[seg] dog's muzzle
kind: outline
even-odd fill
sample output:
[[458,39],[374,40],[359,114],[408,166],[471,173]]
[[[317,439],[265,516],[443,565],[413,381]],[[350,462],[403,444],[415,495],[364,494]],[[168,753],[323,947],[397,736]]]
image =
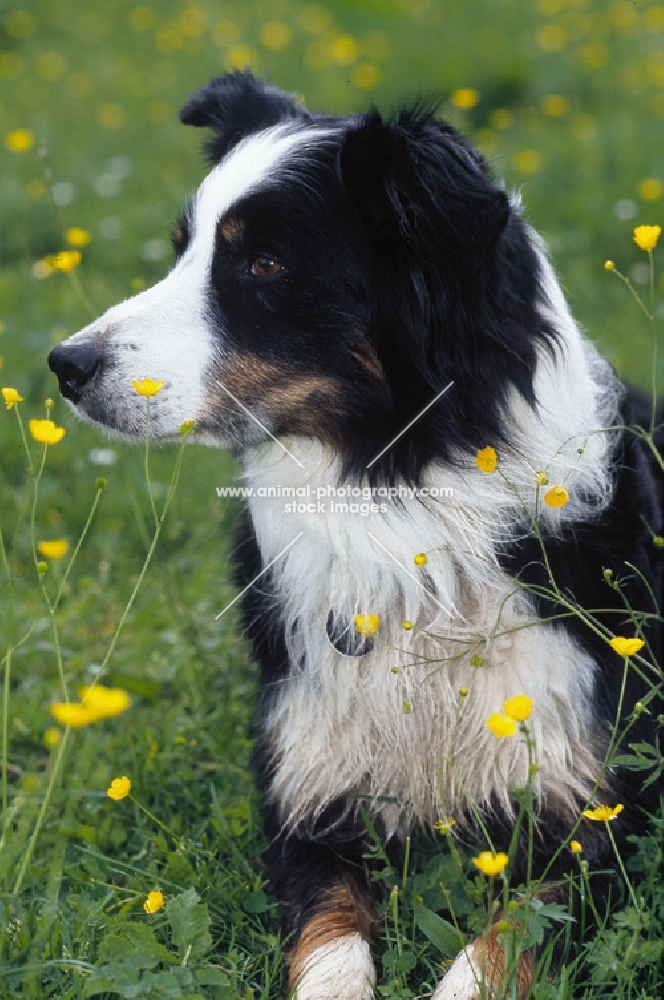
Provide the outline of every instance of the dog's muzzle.
[[92,343],[68,344],[66,342],[55,347],[48,356],[48,365],[58,378],[60,391],[64,397],[74,403],[78,403],[82,397],[84,389],[89,385],[98,373],[102,364],[102,355]]

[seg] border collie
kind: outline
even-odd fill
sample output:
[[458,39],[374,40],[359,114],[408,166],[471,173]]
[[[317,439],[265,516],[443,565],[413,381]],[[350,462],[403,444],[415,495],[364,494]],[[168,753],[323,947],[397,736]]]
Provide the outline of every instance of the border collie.
[[[126,440],[145,436],[146,408],[131,382],[145,375],[166,383],[151,404],[151,435],[173,442],[183,421],[193,417],[198,441],[238,452],[249,494],[238,546],[245,626],[261,670],[256,758],[268,844],[265,859],[289,935],[289,986],[300,1000],[369,1000],[377,982],[370,949],[373,892],[368,859],[367,815],[388,843],[453,817],[455,833],[482,849],[507,852],[518,812],[513,791],[531,783],[537,811],[530,853],[522,834],[508,868],[512,886],[542,877],[540,899],[568,903],[568,872],[579,873],[569,838],[579,841],[600,901],[618,895],[615,858],[605,824],[581,817],[589,806],[624,804],[611,829],[621,852],[655,804],[655,785],[639,798],[628,772],[604,764],[612,739],[654,740],[661,675],[662,552],[653,542],[662,532],[662,475],[646,442],[627,426],[650,427],[649,405],[625,390],[576,325],[539,238],[469,143],[427,106],[414,106],[387,120],[376,112],[344,118],[312,115],[289,96],[243,72],[215,79],[186,103],[181,121],[210,128],[211,171],[184,210],[173,235],[177,263],[161,282],[118,305],[53,350],[48,361],[77,416]],[[498,925],[464,949],[436,987],[434,999],[473,998],[501,991],[507,955]],[[537,762],[532,766],[523,732],[499,740],[485,722],[516,694],[533,700],[526,724]],[[513,971],[522,997],[540,972],[528,951]],[[647,641],[640,653],[624,658],[609,643],[616,634]]]

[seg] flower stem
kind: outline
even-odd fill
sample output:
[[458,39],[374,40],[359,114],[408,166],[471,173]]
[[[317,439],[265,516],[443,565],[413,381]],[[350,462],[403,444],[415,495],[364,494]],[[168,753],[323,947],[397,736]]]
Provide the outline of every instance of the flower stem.
[[[95,680],[95,684],[100,680],[115,648],[116,644],[139,590],[159,539],[167,511],[176,489],[181,469],[184,449],[187,439],[183,439],[177,457],[161,515],[156,521],[152,542],[143,562],[143,566],[116,628]],[[54,758],[48,784],[36,822],[22,859],[20,868],[12,891],[17,894],[21,887],[49,806],[56,778],[60,771],[71,727],[66,727]],[[34,525],[32,525],[32,541],[34,554]],[[169,834],[178,843],[177,837],[168,829]],[[151,813],[150,815],[159,825],[164,826]],[[37,477],[37,482],[43,468],[43,461]],[[59,664],[61,668],[61,660],[59,656]]]
[[27,868],[31,860],[36,842],[45,818],[46,812],[50,802],[56,779],[60,771],[68,741],[70,729],[66,727],[58,747],[53,762],[46,791],[33,830],[22,858],[18,874],[13,889],[14,895],[20,891]]
[[177,848],[180,849],[182,838],[177,836],[172,830],[140,802],[133,795],[129,794],[129,799],[150,819],[166,833],[172,838]]
[[605,826],[613,849],[625,883],[627,885],[631,900],[636,910],[639,911],[639,905],[637,900],[630,880],[625,869],[622,858],[618,850],[610,825],[610,821],[605,821]]
[[652,250],[649,250],[650,280],[650,320],[652,331],[652,359],[651,382],[651,409],[650,438],[652,441],[656,423],[657,403],[657,374],[658,352],[658,342],[655,312],[654,279],[654,260]]

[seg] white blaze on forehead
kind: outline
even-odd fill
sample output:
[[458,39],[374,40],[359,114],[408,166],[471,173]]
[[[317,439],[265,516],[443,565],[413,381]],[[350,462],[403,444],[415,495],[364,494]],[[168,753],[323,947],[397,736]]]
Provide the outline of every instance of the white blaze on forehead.
[[197,256],[201,254],[207,255],[203,265],[208,267],[212,256],[217,223],[243,198],[269,180],[276,170],[293,151],[313,145],[328,133],[322,130],[294,130],[293,123],[276,126],[244,140],[223,159],[203,181],[196,194],[193,207],[193,230],[191,244],[185,254],[185,259],[191,251]]
[[[238,201],[270,179],[293,152],[317,145],[330,131],[322,129],[300,129],[290,121],[243,140],[204,180],[193,200],[193,229],[189,246],[172,271],[153,287],[111,308],[98,320],[71,338],[70,342],[95,341],[112,360],[96,391],[98,406],[107,406],[110,424],[130,434],[143,433],[145,405],[132,389],[130,380],[147,376],[164,380],[166,384],[152,415],[152,429],[157,436],[174,435],[185,418],[197,419],[206,412],[207,398],[206,375],[216,352],[223,351],[224,331],[210,327],[207,302],[217,223]],[[86,414],[84,403],[77,409],[84,418]]]

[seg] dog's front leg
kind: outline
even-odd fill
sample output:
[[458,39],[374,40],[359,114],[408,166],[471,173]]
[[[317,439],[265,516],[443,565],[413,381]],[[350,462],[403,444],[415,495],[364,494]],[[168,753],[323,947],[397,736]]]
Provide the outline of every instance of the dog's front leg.
[[298,834],[278,835],[271,843],[264,858],[281,905],[287,935],[288,975],[289,996],[302,1000],[372,1000],[375,975],[369,942],[372,922],[372,897],[368,875],[363,858],[364,842],[360,834],[347,839],[348,830],[345,823],[343,832],[338,828],[313,837],[304,837]]
[[477,938],[464,948],[435,990],[432,1000],[480,1000],[484,997],[513,996],[524,999],[530,990],[532,971],[532,955],[529,950],[519,956],[516,972],[509,978],[506,973],[507,956],[499,939],[499,925],[495,924],[487,935]]

